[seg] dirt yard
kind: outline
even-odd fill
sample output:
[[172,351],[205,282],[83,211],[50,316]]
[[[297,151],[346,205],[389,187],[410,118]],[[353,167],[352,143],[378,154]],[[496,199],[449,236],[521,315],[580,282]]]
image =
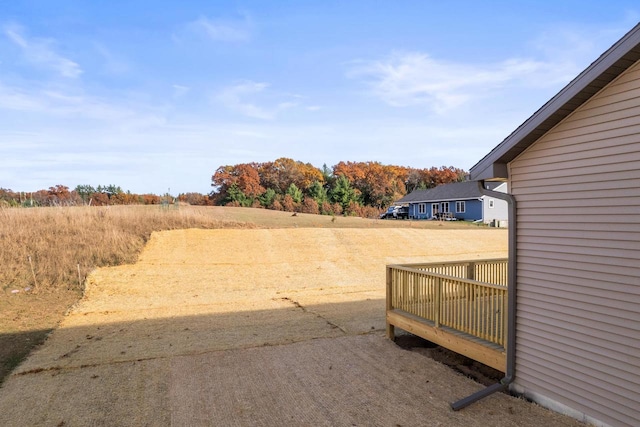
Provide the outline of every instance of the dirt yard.
[[451,411],[448,404],[479,389],[483,386],[418,353],[403,350],[384,337],[384,266],[389,263],[502,257],[506,255],[506,230],[466,229],[431,230],[403,228],[371,229],[294,228],[290,229],[216,230],[185,230],[155,233],[136,264],[97,270],[89,278],[85,296],[44,344],[13,372],[0,389],[0,426],[166,425],[185,426],[213,425],[390,426],[572,426],[581,424],[505,394],[496,394],[460,412]]

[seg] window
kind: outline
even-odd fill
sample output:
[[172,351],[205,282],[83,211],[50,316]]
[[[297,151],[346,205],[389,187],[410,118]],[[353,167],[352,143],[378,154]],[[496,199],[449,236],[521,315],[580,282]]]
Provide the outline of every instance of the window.
[[491,199],[489,201],[489,208],[494,208],[494,201],[495,200]]
[[441,205],[441,212],[444,213],[450,213],[449,202],[442,202]]
[[418,210],[419,214],[426,214],[427,210],[426,209],[426,203],[420,203],[418,206]]
[[459,201],[457,202],[456,203],[456,212],[459,213],[465,213],[465,207],[466,209],[465,202],[466,201]]

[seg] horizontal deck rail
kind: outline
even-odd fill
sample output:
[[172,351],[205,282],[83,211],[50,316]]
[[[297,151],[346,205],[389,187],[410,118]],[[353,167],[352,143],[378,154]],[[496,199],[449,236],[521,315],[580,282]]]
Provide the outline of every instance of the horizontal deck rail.
[[[492,347],[502,349],[506,348],[507,292],[507,259],[461,261],[445,263],[387,265],[387,322],[390,327],[389,319],[397,319],[403,312],[407,318],[419,319],[434,328],[449,331],[472,340],[483,342]],[[388,315],[393,311],[393,316]]]

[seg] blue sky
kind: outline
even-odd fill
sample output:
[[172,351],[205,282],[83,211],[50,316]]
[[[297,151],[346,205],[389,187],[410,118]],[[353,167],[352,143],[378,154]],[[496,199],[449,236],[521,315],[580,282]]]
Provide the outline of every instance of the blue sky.
[[0,26],[0,188],[29,192],[58,184],[118,185],[135,193],[209,193],[211,176],[219,165],[268,161],[287,156],[319,167],[343,161],[370,161],[415,167],[456,166],[467,170],[640,20],[638,1],[585,2],[581,1],[219,1],[22,1],[1,3]]

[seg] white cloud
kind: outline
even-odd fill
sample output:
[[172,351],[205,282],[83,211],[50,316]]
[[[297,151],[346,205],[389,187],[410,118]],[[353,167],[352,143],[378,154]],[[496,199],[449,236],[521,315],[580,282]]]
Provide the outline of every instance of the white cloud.
[[214,41],[233,42],[245,42],[251,39],[251,21],[247,18],[241,21],[235,21],[213,20],[202,16],[197,19],[187,24],[185,28],[187,32],[196,34],[207,38]]
[[[267,83],[250,81],[244,81],[223,89],[215,98],[231,110],[249,117],[265,120],[272,120],[276,118],[278,114],[285,110],[295,107],[299,103],[288,101],[274,101],[274,98],[279,98],[284,95],[278,94],[268,90],[269,86]],[[267,106],[257,105],[260,100],[264,104],[271,104]]]
[[[566,83],[575,77],[595,60],[629,29],[626,22],[623,26],[617,25],[602,27],[580,26],[576,24],[564,23],[551,26],[531,41],[530,45],[534,52],[545,58],[546,68],[531,78],[536,83],[544,82],[548,84]],[[633,25],[637,24],[637,19],[629,22]]]
[[83,71],[77,63],[57,53],[54,48],[55,43],[52,39],[30,38],[25,35],[25,31],[21,26],[14,24],[5,25],[4,30],[5,35],[15,44],[21,48],[27,60],[35,64],[49,68],[54,70],[62,76],[70,78],[78,78]]
[[349,77],[363,77],[371,87],[372,93],[390,105],[400,107],[418,105],[426,105],[435,112],[442,113],[462,105],[512,81],[540,72],[548,65],[539,61],[524,59],[512,59],[493,65],[458,63],[435,59],[426,53],[416,52],[396,53],[385,59],[360,63],[349,71]]
[[503,91],[541,89],[559,89],[590,64],[602,52],[609,47],[610,41],[618,37],[621,29],[600,29],[596,30],[563,24],[546,30],[521,49],[526,54],[509,57],[501,62],[489,63],[456,62],[435,58],[424,52],[396,52],[383,59],[354,62],[347,76],[361,79],[369,85],[372,94],[394,107],[425,106],[437,113],[444,113],[482,98],[507,96]]
[[275,118],[275,112],[262,108],[245,99],[263,91],[268,85],[265,83],[260,83],[247,81],[224,89],[217,97],[227,108],[250,117],[268,120]]
[[173,87],[173,95],[178,98],[183,96],[189,92],[190,91],[190,87],[182,85],[175,84],[171,87]]
[[85,94],[78,90],[74,91],[70,89],[66,92],[59,88],[54,89],[34,87],[11,87],[4,85],[0,82],[0,110],[17,111],[26,113],[39,114],[41,118],[46,117],[57,119],[85,119],[84,123],[79,121],[78,126],[87,124],[86,119],[94,120],[116,130],[128,130],[146,128],[161,125],[165,122],[162,106],[152,106],[136,103],[128,100],[126,94],[121,95],[121,102],[116,102]]

